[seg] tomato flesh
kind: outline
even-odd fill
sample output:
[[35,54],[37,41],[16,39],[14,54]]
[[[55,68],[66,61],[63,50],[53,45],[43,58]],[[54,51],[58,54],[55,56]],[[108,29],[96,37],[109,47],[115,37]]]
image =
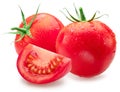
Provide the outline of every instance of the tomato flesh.
[[54,53],[44,49],[31,44],[28,44],[23,50],[20,54],[17,61],[17,67],[19,72],[23,78],[30,82],[40,84],[52,82],[56,80],[57,80],[62,77],[71,70],[71,59],[67,58],[67,57]]

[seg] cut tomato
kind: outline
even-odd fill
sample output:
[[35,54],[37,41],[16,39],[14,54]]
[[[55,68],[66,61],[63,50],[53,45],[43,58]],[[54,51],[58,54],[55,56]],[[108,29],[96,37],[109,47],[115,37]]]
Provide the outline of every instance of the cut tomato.
[[30,44],[28,44],[23,50],[18,57],[17,63],[17,67],[19,72],[23,78],[30,82],[40,84],[52,82],[62,77],[71,70],[71,59],[70,59],[66,57],[55,53],[44,49],[34,45]]

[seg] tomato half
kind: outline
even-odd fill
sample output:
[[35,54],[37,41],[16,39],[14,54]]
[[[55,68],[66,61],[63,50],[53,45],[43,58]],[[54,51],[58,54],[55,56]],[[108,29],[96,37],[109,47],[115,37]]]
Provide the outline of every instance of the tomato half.
[[17,67],[19,72],[24,79],[28,81],[33,83],[40,84],[52,82],[61,78],[62,77],[71,70],[71,59],[70,59],[66,57],[44,49],[34,45],[30,44],[28,44],[23,50],[18,57],[17,62]]

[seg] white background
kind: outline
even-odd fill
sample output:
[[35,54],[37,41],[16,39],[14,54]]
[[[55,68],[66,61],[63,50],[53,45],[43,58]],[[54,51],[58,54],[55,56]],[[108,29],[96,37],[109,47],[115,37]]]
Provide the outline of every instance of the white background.
[[[118,0],[4,0],[0,2],[0,92],[120,92],[120,44],[120,10],[119,12],[120,6]],[[103,73],[100,75],[93,78],[88,79],[84,78],[81,78],[71,74],[71,73],[68,74],[61,79],[55,82],[49,84],[41,85],[37,85],[29,83],[22,79],[22,78],[19,74],[16,67],[16,63],[17,55],[14,48],[14,41],[15,35],[8,34],[4,34],[7,32],[11,32],[10,28],[15,26],[19,26],[19,25],[21,21],[21,16],[20,11],[18,6],[21,6],[27,18],[30,14],[34,14],[39,4],[40,4],[40,7],[39,12],[46,12],[52,14],[58,18],[62,21],[64,25],[67,25],[69,22],[60,11],[61,10],[66,7],[70,12],[74,13],[73,8],[74,10],[73,3],[75,3],[77,7],[82,6],[85,11],[87,17],[90,18],[94,12],[98,10],[103,14],[107,14],[110,16],[108,17],[105,16],[99,19],[105,23],[113,30],[116,35],[117,44],[117,48],[115,57],[112,63],[108,69]]]

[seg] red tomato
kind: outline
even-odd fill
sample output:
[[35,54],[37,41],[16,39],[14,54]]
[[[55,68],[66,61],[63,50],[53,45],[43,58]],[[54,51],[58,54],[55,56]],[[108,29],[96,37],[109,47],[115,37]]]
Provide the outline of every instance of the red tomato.
[[81,76],[88,77],[94,76],[99,74],[106,70],[111,63],[114,57],[116,49],[116,40],[115,35],[109,27],[105,24],[99,21],[95,20],[90,20],[92,21],[88,21],[74,22],[68,25],[62,29],[57,38],[56,45],[57,51],[58,53],[66,56],[72,59],[72,68],[71,72],[74,74]]
[[35,45],[39,46],[48,50],[50,50],[54,52],[56,51],[55,49],[55,45],[56,39],[58,34],[61,29],[62,27],[63,29],[63,25],[60,20],[59,20],[54,16],[47,13],[38,13],[40,14],[36,14],[36,17],[32,23],[32,24],[29,29],[28,27],[31,21],[35,15],[30,16],[25,20],[23,15],[22,14],[23,18],[23,22],[22,22],[19,27],[20,29],[19,31],[18,28],[14,27],[16,28],[12,28],[12,30],[17,30],[17,32],[15,40],[15,44],[16,52],[19,54],[24,47],[28,44],[30,43]]
[[62,77],[71,70],[71,59],[70,59],[66,57],[44,49],[34,45],[30,44],[28,44],[22,51],[18,57],[17,63],[17,67],[19,72],[24,79],[28,81],[33,83],[40,84],[52,82],[61,78]]

